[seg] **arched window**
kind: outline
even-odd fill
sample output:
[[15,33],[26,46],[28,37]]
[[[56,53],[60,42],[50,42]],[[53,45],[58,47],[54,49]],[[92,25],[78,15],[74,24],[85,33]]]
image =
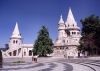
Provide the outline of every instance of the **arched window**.
[[68,26],[69,28],[69,23]]
[[74,23],[73,26],[74,28]]
[[15,40],[13,40],[13,43],[15,43]]
[[26,52],[24,50],[24,56],[26,56]]
[[76,33],[79,35],[79,32]]
[[33,51],[29,50],[29,56],[32,56],[32,52]]
[[76,32],[73,33],[76,34]]
[[72,33],[73,35],[73,32]]

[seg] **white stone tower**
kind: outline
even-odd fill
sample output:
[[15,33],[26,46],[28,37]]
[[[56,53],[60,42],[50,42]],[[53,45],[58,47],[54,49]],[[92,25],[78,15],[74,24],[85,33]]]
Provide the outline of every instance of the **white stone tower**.
[[9,45],[9,49],[15,49],[21,46],[22,42],[22,38],[20,32],[19,31],[18,24],[17,21],[13,32],[11,38],[10,36]]
[[61,38],[66,37],[65,32],[65,26],[64,22],[62,18],[62,14],[60,17],[60,20],[58,24],[58,38]]
[[61,55],[66,55],[72,57],[77,56],[78,52],[77,54],[77,45],[79,45],[79,41],[81,36],[80,33],[80,29],[77,25],[77,22],[76,22],[72,13],[71,8],[69,8],[68,16],[66,21],[65,24],[62,18],[62,14],[61,16],[60,19],[58,26],[58,36],[54,44],[54,54]]
[[[80,33],[80,29],[77,25],[77,22],[76,22],[72,13],[71,8],[69,8],[69,11],[67,19],[65,23],[66,27],[66,31],[68,35],[69,36],[73,38],[73,40],[76,40],[76,43],[77,41],[78,43],[81,36]],[[77,43],[77,44],[75,43],[77,45],[79,44]]]

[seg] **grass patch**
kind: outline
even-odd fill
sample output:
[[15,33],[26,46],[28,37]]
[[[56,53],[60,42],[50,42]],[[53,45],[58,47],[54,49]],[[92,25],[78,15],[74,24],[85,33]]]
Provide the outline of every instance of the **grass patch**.
[[25,61],[18,61],[16,62],[12,62],[15,63],[25,63]]

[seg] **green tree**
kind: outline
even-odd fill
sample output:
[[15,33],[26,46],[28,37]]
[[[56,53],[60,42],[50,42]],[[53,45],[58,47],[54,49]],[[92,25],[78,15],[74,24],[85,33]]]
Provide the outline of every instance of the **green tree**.
[[84,21],[82,18],[80,21],[82,25],[82,36],[80,40],[80,46],[78,46],[78,49],[88,51],[89,53],[89,55],[99,54],[100,56],[100,46],[99,48],[100,44],[100,20],[98,16],[96,16],[93,14],[94,15],[90,15],[90,16],[85,18]]
[[42,26],[42,29],[38,32],[38,36],[36,40],[35,39],[35,43],[33,49],[33,54],[35,55],[46,56],[46,54],[50,54],[53,53],[53,47],[52,49],[53,44],[52,40],[49,36],[49,34],[48,29],[44,26]]
[[2,53],[0,49],[0,62],[2,62]]
[[9,49],[9,45],[7,44],[5,44],[5,48],[2,50],[5,51]]

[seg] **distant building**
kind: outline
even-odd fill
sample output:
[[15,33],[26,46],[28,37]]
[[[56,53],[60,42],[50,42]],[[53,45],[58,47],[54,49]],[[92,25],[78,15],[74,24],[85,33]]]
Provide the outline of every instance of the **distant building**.
[[16,23],[15,28],[13,32],[11,37],[10,38],[8,45],[9,45],[9,49],[5,51],[2,51],[3,58],[17,57],[29,57],[33,55],[32,51],[33,47],[33,44],[23,44],[23,40],[19,31],[18,25],[16,21]]
[[78,56],[77,45],[79,45],[79,41],[81,37],[80,30],[81,29],[77,26],[77,22],[76,22],[72,13],[71,9],[70,7],[67,19],[65,22],[65,24],[62,18],[62,14],[60,17],[60,20],[58,24],[58,36],[55,42],[54,43],[54,54],[57,55],[64,55],[64,54],[68,56]]

